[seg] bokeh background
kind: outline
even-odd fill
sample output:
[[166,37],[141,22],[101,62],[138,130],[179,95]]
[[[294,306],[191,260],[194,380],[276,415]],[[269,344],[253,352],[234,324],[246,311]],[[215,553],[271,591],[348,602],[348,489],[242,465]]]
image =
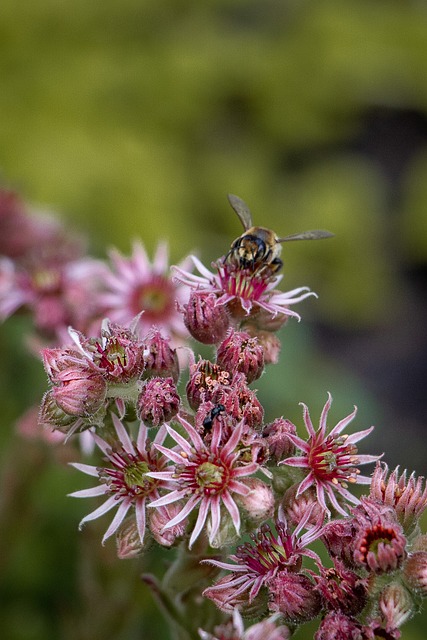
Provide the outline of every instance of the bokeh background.
[[[132,239],[140,236],[151,253],[160,237],[170,241],[172,262],[196,248],[206,264],[220,255],[242,230],[225,197],[231,191],[248,201],[257,223],[274,228],[281,235],[321,227],[337,234],[332,241],[284,245],[285,287],[308,285],[320,295],[300,306],[303,323],[290,322],[284,329],[281,363],[259,381],[258,388],[269,419],[283,414],[300,423],[299,401],[306,401],[318,415],[328,390],[335,396],[331,419],[339,419],[358,404],[357,428],[377,427],[364,451],[384,453],[387,461],[426,475],[425,408],[427,357],[426,316],[427,214],[427,4],[421,0],[72,0],[2,0],[0,7],[0,171],[1,185],[18,190],[29,203],[56,212],[67,224],[89,235],[92,253],[102,258],[112,245],[127,253]],[[68,457],[42,443],[21,440],[13,426],[21,414],[41,397],[47,383],[40,364],[28,356],[22,339],[28,327],[25,319],[10,319],[0,329],[1,368],[0,629],[5,640],[108,639],[122,640],[168,638],[139,574],[159,561],[146,557],[140,565],[117,561],[113,548],[92,544],[105,528],[105,521],[77,533],[77,523],[89,507],[64,496],[85,484],[66,464]],[[424,640],[427,615],[417,617],[403,628],[404,640]],[[298,635],[304,640],[313,637],[308,627]]]

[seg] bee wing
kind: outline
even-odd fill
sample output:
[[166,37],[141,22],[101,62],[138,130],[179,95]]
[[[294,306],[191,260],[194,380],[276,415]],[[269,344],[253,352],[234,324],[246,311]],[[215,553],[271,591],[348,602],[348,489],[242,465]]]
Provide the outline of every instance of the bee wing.
[[252,220],[252,216],[248,206],[242,199],[237,196],[232,194],[228,194],[228,199],[231,206],[238,216],[243,226],[246,231],[250,229],[253,225]]
[[302,233],[292,234],[282,238],[278,238],[276,242],[280,243],[297,240],[311,240],[327,238],[335,236],[334,234],[328,231],[324,230],[313,230],[307,231]]

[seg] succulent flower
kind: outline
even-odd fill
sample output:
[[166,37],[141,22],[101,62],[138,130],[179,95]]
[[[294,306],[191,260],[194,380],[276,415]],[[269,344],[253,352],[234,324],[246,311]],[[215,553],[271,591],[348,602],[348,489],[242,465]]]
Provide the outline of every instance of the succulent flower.
[[278,463],[309,470],[307,475],[301,483],[297,492],[297,496],[313,485],[316,490],[317,498],[326,513],[330,513],[326,500],[326,496],[334,508],[343,515],[347,515],[347,511],[343,508],[337,499],[337,495],[354,504],[358,504],[360,500],[347,490],[348,483],[370,484],[372,478],[361,475],[357,465],[366,464],[377,461],[379,456],[367,455],[359,455],[355,443],[367,436],[372,431],[374,427],[350,435],[341,433],[355,417],[357,411],[356,406],[353,412],[339,422],[331,431],[327,434],[327,418],[333,398],[328,393],[328,399],[322,410],[319,427],[317,431],[313,427],[309,411],[306,405],[302,404],[304,411],[304,422],[309,437],[307,441],[289,432],[288,437],[301,452],[299,456],[288,458]]
[[213,428],[212,441],[207,445],[192,425],[180,416],[179,421],[186,431],[189,441],[169,426],[166,426],[167,431],[177,444],[179,449],[170,449],[160,444],[156,444],[156,448],[174,464],[166,470],[148,473],[149,477],[167,482],[172,489],[165,495],[151,503],[152,508],[173,504],[178,501],[184,501],[185,505],[180,512],[165,525],[165,529],[175,526],[198,507],[197,519],[190,537],[189,546],[193,545],[205,526],[209,514],[210,516],[209,540],[213,541],[219,529],[221,520],[221,509],[225,508],[230,515],[237,534],[240,529],[240,511],[232,495],[247,495],[251,490],[241,479],[258,471],[258,463],[241,463],[242,450],[238,448],[243,430],[243,422],[238,424],[227,440],[223,443],[221,422],[216,422]]
[[92,488],[81,490],[68,494],[73,497],[83,498],[107,495],[107,500],[99,507],[82,519],[79,525],[80,529],[86,522],[96,519],[117,506],[117,511],[102,540],[103,543],[117,531],[131,508],[135,510],[136,523],[141,545],[144,541],[146,525],[146,510],[147,502],[158,499],[160,488],[166,488],[169,484],[161,479],[154,479],[149,475],[150,471],[163,469],[166,463],[166,459],[158,453],[156,446],[163,441],[166,436],[166,431],[164,427],[157,431],[155,440],[151,444],[147,438],[148,431],[144,424],[140,423],[136,442],[132,441],[122,422],[112,413],[112,419],[118,440],[113,446],[94,432],[93,437],[98,447],[105,454],[105,459],[109,466],[101,467],[72,462],[72,466],[86,474],[98,478],[100,484]]

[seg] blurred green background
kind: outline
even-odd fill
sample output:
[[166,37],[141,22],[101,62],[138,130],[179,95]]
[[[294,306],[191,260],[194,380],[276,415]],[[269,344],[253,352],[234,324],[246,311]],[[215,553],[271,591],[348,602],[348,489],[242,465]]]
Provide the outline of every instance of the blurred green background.
[[[338,420],[358,404],[357,429],[378,426],[364,451],[385,452],[387,461],[426,474],[424,407],[427,371],[426,306],[427,226],[427,4],[416,0],[107,0],[2,0],[0,7],[0,170],[2,185],[16,189],[30,202],[57,212],[66,223],[89,234],[93,254],[103,257],[112,244],[128,253],[132,238],[141,237],[151,253],[160,237],[170,240],[172,262],[196,249],[206,264],[225,252],[232,239],[242,232],[225,198],[229,191],[247,200],[257,223],[274,228],[280,236],[313,228],[329,228],[337,237],[326,242],[285,245],[285,288],[308,285],[320,295],[302,304],[303,323],[292,322],[284,329],[279,374],[269,371],[257,384],[269,419],[282,414],[301,423],[299,401],[307,402],[317,416],[330,390],[335,398],[331,418]],[[46,380],[39,364],[28,357],[21,339],[28,327],[24,318],[5,322],[0,332],[2,413],[0,461],[2,465],[0,607],[0,627],[5,640],[104,639],[127,640],[165,637],[149,593],[137,576],[155,561],[143,560],[140,567],[115,560],[113,544],[93,555],[92,539],[107,527],[104,519],[78,534],[77,523],[91,506],[67,499],[65,493],[89,485],[65,464],[71,454],[34,442],[23,442],[15,435],[14,421],[43,394]],[[427,621],[424,614],[403,627],[404,640],[423,640]]]

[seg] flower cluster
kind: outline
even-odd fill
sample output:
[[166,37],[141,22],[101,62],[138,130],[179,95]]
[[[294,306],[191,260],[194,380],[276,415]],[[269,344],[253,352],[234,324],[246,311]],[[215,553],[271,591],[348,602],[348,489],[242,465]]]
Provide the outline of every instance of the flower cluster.
[[[39,339],[43,342],[42,357],[50,386],[43,399],[39,417],[40,424],[70,439],[84,431],[93,444],[92,461],[74,462],[73,467],[96,480],[95,486],[70,493],[75,498],[104,497],[104,501],[81,520],[80,526],[115,510],[101,542],[115,536],[118,558],[133,558],[156,544],[177,551],[163,584],[153,577],[146,578],[173,624],[188,626],[189,636],[209,640],[287,640],[295,628],[318,617],[319,625],[314,640],[393,640],[400,637],[400,627],[416,611],[421,597],[427,596],[427,540],[419,530],[419,520],[427,506],[427,488],[423,478],[392,471],[375,455],[359,454],[356,444],[374,429],[343,433],[356,417],[356,408],[332,427],[330,421],[332,397],[329,393],[316,429],[307,406],[303,405],[304,438],[298,425],[281,416],[266,424],[262,404],[252,384],[277,360],[281,344],[277,332],[289,318],[300,316],[290,307],[314,294],[304,286],[280,293],[278,239],[273,232],[244,223],[247,230],[208,270],[194,255],[169,272],[167,245],[160,244],[151,265],[142,244],[136,241],[130,259],[111,251],[109,264],[84,258],[60,227],[31,215],[13,194],[3,193],[0,198],[0,222],[8,236],[1,262],[0,313],[5,319],[21,306],[32,312]],[[359,466],[376,462],[374,476],[362,475]],[[359,497],[349,490],[356,485],[369,486],[369,494]],[[245,630],[241,616],[261,619]],[[212,612],[205,616],[201,597]],[[197,353],[197,343],[203,344],[204,357]],[[190,271],[191,262],[200,275]]]

